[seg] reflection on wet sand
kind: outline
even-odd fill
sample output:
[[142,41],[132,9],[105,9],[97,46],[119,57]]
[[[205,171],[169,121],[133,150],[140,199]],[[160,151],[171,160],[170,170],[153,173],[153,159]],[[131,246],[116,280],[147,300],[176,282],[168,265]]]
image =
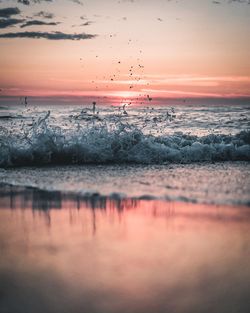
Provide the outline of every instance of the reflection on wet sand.
[[80,312],[100,312],[105,313],[122,312],[193,312],[248,312],[250,307],[249,292],[250,270],[250,211],[248,207],[233,207],[126,199],[112,199],[96,196],[89,198],[74,195],[5,186],[0,189],[0,312],[39,312]]

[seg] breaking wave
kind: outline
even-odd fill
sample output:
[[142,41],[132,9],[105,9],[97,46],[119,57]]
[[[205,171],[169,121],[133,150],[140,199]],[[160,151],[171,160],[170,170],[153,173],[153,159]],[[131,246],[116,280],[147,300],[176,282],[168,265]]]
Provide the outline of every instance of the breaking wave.
[[235,135],[212,134],[200,137],[177,132],[172,135],[152,135],[144,134],[138,127],[121,122],[111,126],[104,123],[96,125],[81,127],[66,130],[60,127],[49,125],[48,120],[48,114],[44,118],[40,118],[28,129],[24,129],[18,134],[10,133],[2,127],[0,130],[0,167],[5,167],[41,165],[47,165],[98,164],[107,164],[111,163],[121,164],[125,163],[150,164],[184,163],[203,162],[230,161],[250,161],[250,131],[243,131]]

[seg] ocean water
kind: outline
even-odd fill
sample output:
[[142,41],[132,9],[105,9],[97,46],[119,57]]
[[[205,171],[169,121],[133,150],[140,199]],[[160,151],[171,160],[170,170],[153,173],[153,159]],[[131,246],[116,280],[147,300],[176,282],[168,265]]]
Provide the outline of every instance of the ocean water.
[[41,106],[21,105],[2,106],[0,112],[0,181],[9,184],[36,187],[40,189],[76,192],[87,195],[96,194],[107,196],[160,198],[162,199],[224,204],[249,204],[249,185],[250,135],[249,106],[245,104],[229,105],[193,105],[184,103],[174,106],[138,106],[128,105],[96,106],[94,113],[92,105],[45,105]]
[[96,106],[94,113],[92,105],[54,105],[32,106],[28,98],[28,105],[8,105],[3,103],[0,109],[0,313],[69,313],[130,313],[168,312],[175,313],[246,313],[250,311],[249,291],[250,267],[250,143],[249,105],[218,105],[187,104],[154,106],[148,101],[149,106],[117,105]]

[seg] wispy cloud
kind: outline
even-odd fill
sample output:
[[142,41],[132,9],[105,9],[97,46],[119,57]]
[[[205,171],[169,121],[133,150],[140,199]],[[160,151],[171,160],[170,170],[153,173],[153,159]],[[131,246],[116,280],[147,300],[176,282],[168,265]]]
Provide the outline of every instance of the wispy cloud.
[[[53,2],[53,0],[18,0],[18,3],[20,3],[24,5],[29,5],[33,3],[51,2]],[[83,2],[79,0],[68,0],[70,1],[80,5],[83,5]]]
[[49,12],[43,11],[41,11],[35,14],[34,15],[34,16],[43,18],[48,19],[52,19],[54,18],[54,14]]
[[241,4],[250,4],[250,0],[213,0],[212,3],[218,5],[225,3],[225,2],[229,4],[235,3],[238,4],[236,3]]
[[92,21],[88,21],[84,23],[79,26],[88,26],[94,23]]
[[229,3],[241,3],[250,4],[250,0],[228,0]]
[[30,1],[28,0],[18,0],[18,3],[21,3],[25,5],[29,5],[30,3]]
[[[160,84],[158,83],[171,84],[179,84],[183,85],[188,84],[193,84],[201,82],[216,83],[216,84],[221,83],[229,82],[234,83],[250,83],[250,77],[248,76],[205,76],[183,75],[179,75],[175,76],[169,75],[154,75],[150,74],[152,75],[144,75],[144,78],[150,82],[151,83]],[[136,75],[133,76],[136,77]]]
[[21,28],[33,26],[39,26],[37,25],[41,26],[45,25],[50,26],[54,26],[60,24],[59,22],[46,22],[38,20],[30,20],[32,21],[27,21],[25,24],[21,25]]
[[202,97],[215,98],[231,98],[236,97],[234,98],[241,97],[245,97],[249,98],[249,93],[229,93],[217,92],[219,93],[211,92],[200,92],[192,91],[174,90],[152,89],[142,89],[141,91],[146,93],[157,94],[155,95],[166,97],[164,96],[171,97],[178,97],[183,98],[183,97],[187,98],[190,97],[197,97],[204,98]]
[[92,39],[96,37],[97,35],[88,34],[84,33],[78,34],[71,34],[59,32],[17,32],[13,33],[8,33],[0,34],[0,38],[24,38],[39,39],[58,40],[81,40]]
[[83,5],[83,2],[78,0],[68,0],[70,1],[80,5]]
[[72,27],[79,27],[88,26],[94,23],[92,21],[88,21],[86,22],[85,22],[79,25],[72,25]]
[[53,0],[18,0],[18,3],[20,3],[24,5],[29,5],[33,2],[34,3],[49,2],[53,2]]

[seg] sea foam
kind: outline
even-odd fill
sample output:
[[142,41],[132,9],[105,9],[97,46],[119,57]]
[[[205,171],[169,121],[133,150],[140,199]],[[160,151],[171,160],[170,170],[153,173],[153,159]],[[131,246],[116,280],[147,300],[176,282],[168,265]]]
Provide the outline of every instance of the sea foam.
[[19,133],[11,133],[3,127],[0,130],[0,166],[4,167],[40,165],[79,164],[107,164],[111,163],[120,164],[128,163],[143,164],[191,163],[198,162],[237,161],[250,161],[250,131],[242,131],[236,135],[212,134],[204,136],[189,135],[182,132],[177,132],[170,135],[158,135],[146,134],[137,126],[126,123],[121,120],[111,126],[104,122],[102,123],[75,127],[67,130],[62,127],[51,125],[49,121],[49,111],[44,117],[40,117],[29,127],[23,127]]

